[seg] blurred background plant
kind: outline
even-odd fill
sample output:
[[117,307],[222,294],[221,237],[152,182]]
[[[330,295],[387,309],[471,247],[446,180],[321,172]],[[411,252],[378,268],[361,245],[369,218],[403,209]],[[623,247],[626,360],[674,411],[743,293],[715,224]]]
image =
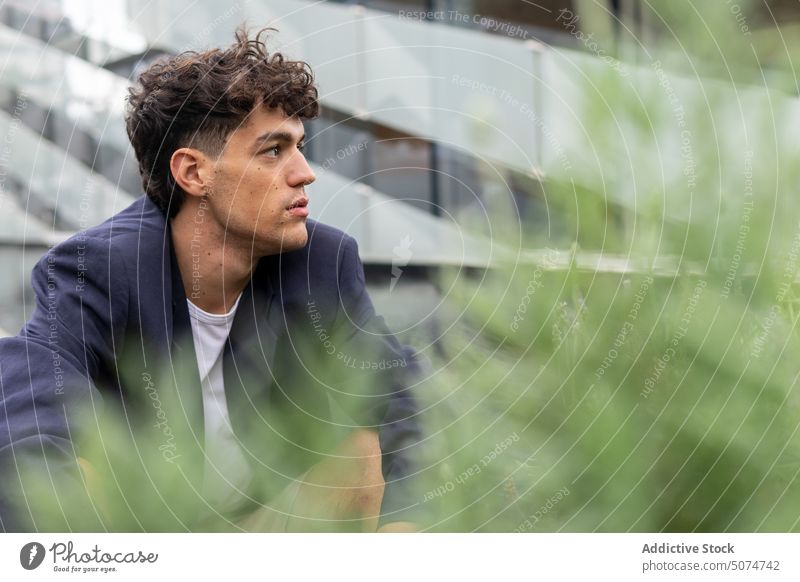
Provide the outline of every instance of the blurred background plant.
[[[743,33],[735,14],[753,14],[754,3],[702,2],[649,2],[647,7],[664,32],[644,44],[628,35],[628,52],[639,55],[630,77],[593,63],[563,61],[576,90],[561,97],[572,104],[586,141],[568,149],[570,172],[553,163],[544,187],[550,219],[568,227],[551,236],[546,228],[528,235],[561,252],[528,256],[479,280],[458,286],[451,300],[469,306],[463,322],[469,331],[447,335],[447,354],[426,395],[429,442],[427,485],[421,499],[430,512],[433,530],[528,531],[796,531],[800,522],[800,428],[796,286],[800,232],[796,186],[798,182],[797,94],[793,67],[764,73],[753,38]],[[787,55],[797,50],[797,36],[783,39]],[[780,73],[784,81],[778,90],[768,82]]]

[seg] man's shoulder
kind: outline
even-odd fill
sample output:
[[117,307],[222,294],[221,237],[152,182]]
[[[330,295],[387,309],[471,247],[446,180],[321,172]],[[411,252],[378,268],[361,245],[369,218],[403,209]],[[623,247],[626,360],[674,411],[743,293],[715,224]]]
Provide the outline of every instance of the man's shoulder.
[[296,250],[281,253],[278,260],[283,272],[292,269],[298,269],[304,272],[312,271],[318,273],[327,271],[335,274],[345,255],[352,253],[357,255],[357,244],[354,238],[341,230],[329,225],[312,220],[307,220],[308,241],[306,245]]
[[280,288],[285,307],[297,302],[300,306],[305,306],[309,297],[313,296],[318,304],[326,306],[326,313],[336,312],[337,299],[342,291],[341,279],[344,272],[344,265],[358,260],[357,244],[354,238],[341,230],[326,224],[310,220],[307,221],[308,241],[304,247],[269,257],[269,264],[275,266],[273,284]]
[[87,261],[92,261],[111,253],[113,247],[114,257],[121,258],[120,254],[138,254],[146,256],[156,249],[161,247],[166,221],[160,210],[143,195],[126,208],[99,224],[76,233],[53,247],[50,253],[57,255],[64,254],[75,254],[79,250],[90,251],[80,254],[85,256]]
[[307,228],[309,236],[308,243],[306,247],[310,252],[323,252],[332,248],[340,251],[345,247],[355,245],[355,239],[343,231],[327,224],[312,220],[307,221]]

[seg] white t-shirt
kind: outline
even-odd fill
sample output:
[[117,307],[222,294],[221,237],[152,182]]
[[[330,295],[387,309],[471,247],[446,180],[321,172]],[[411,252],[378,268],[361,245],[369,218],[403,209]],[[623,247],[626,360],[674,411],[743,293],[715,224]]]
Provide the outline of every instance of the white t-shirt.
[[206,457],[204,479],[204,493],[215,507],[222,511],[234,509],[244,498],[243,493],[252,478],[252,469],[248,463],[230,424],[224,388],[223,361],[224,347],[230,332],[241,295],[227,314],[214,314],[206,312],[187,300],[202,390],[204,416]]

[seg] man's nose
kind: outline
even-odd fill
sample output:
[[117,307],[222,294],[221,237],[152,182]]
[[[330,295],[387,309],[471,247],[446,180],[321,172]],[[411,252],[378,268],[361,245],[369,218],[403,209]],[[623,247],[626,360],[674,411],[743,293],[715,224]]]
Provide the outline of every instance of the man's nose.
[[297,151],[289,177],[289,184],[293,187],[297,187],[311,184],[317,179],[313,171],[302,152]]

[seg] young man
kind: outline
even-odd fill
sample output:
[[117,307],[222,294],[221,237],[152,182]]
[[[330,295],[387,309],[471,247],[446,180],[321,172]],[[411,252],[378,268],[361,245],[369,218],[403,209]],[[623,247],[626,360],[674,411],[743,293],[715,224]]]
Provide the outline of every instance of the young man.
[[[74,446],[95,429],[75,412],[100,406],[122,411],[134,437],[130,463],[144,463],[135,441],[158,443],[158,462],[173,469],[191,504],[163,508],[176,516],[172,528],[194,527],[218,519],[244,530],[358,529],[388,531],[413,530],[404,483],[411,472],[408,447],[418,439],[415,404],[409,390],[420,374],[413,352],[399,344],[372,309],[354,239],[308,218],[314,175],[303,154],[303,120],[318,115],[317,91],[308,65],[268,53],[260,34],[252,40],[241,30],[230,49],[185,53],[149,67],[130,91],[127,130],[137,158],[146,194],[123,212],[53,248],[36,266],[31,277],[37,301],[34,313],[17,337],[0,341],[0,462],[7,482],[15,481],[19,458],[43,456],[49,474],[73,471],[85,486],[93,510],[104,524],[93,492],[109,485],[96,483],[92,460]],[[4,529],[35,527],[34,513],[23,489],[0,504]]]

